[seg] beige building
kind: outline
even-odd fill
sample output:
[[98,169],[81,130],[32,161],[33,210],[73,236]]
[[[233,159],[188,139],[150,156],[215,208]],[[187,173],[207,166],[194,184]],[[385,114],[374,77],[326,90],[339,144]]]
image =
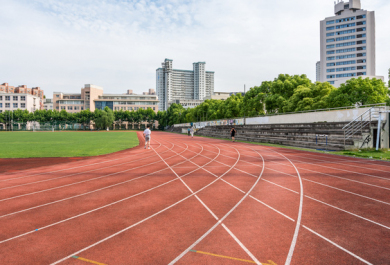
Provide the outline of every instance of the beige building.
[[156,112],[158,111],[158,97],[155,95],[137,95],[133,93],[133,90],[127,90],[127,94],[103,94],[103,88],[95,85],[87,84],[81,89],[81,93],[71,93],[53,92],[53,108],[59,111],[64,110],[68,112],[73,113],[88,109],[91,111],[95,111],[95,109],[104,109],[106,106],[113,110],[125,110],[134,111],[140,109],[146,109],[150,108]]
[[[17,87],[11,86],[10,87],[8,83],[4,83],[0,85],[0,92],[1,94],[8,93],[13,97],[13,96],[18,97],[17,95],[11,95],[14,94],[25,94],[23,95],[19,95],[20,97],[29,98],[35,98],[35,100],[31,100],[31,102],[35,102],[33,107],[30,103],[30,102],[27,103],[28,107],[24,108],[20,107],[20,104],[18,105],[19,107],[13,108],[16,109],[28,109],[29,111],[43,109],[44,97],[44,91],[40,89],[40,87],[27,88],[27,86],[26,85],[22,85]],[[19,102],[22,104],[23,106],[23,102]],[[27,96],[30,95],[34,97]]]

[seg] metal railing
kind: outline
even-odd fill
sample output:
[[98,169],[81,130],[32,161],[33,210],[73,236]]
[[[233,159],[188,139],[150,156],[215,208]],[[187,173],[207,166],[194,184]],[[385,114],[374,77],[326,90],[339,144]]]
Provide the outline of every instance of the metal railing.
[[343,127],[342,129],[344,132],[344,145],[346,144],[346,140],[350,139],[352,137],[359,132],[362,134],[363,133],[363,129],[371,127],[372,121],[377,121],[379,117],[380,113],[380,111],[386,109],[386,105],[379,107],[372,107],[355,119]]

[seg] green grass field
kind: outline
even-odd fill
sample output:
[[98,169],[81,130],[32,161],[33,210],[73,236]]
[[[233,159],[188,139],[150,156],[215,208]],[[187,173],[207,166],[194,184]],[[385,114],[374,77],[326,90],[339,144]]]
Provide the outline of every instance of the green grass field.
[[40,157],[74,157],[93,156],[106,154],[134,147],[138,145],[139,141],[135,132],[85,132],[0,132],[0,158],[17,158]]

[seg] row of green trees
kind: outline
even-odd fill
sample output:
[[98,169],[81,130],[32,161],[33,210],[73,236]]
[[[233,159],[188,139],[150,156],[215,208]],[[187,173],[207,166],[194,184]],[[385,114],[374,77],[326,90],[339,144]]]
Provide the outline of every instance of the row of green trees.
[[382,103],[390,103],[389,97],[390,93],[384,82],[380,79],[358,78],[349,80],[338,88],[336,88],[327,82],[317,82],[313,83],[306,75],[295,75],[293,76],[281,74],[272,81],[265,81],[259,86],[252,87],[243,97],[239,94],[230,96],[227,100],[206,100],[197,107],[190,109],[184,109],[181,105],[173,104],[169,107],[167,111],[159,113],[159,123],[166,125],[172,125],[178,123],[194,122],[204,120],[210,120],[241,117],[252,117],[266,114],[293,112],[321,109],[342,107]]
[[157,120],[157,116],[152,109],[140,109],[136,111],[125,111],[121,110],[117,111],[113,111],[107,107],[103,110],[96,109],[93,113],[89,109],[74,113],[69,113],[64,110],[59,111],[55,110],[37,110],[34,112],[30,112],[26,110],[22,110],[6,111],[0,114],[0,123],[8,124],[12,121],[16,123],[25,123],[34,121],[43,124],[48,124],[53,125],[69,123],[78,123],[87,126],[93,121],[98,129],[104,129],[114,124],[121,125],[125,122],[138,125],[144,122],[152,124]]

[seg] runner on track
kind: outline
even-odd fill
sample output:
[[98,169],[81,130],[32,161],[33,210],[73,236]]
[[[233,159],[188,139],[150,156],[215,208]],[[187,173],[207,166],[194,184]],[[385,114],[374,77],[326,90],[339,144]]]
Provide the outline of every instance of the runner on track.
[[233,142],[235,142],[235,135],[236,131],[234,127],[233,126],[230,132],[231,136]]
[[191,136],[193,139],[194,132],[194,128],[192,126],[190,130]]
[[150,149],[150,144],[151,132],[149,128],[150,128],[150,125],[147,125],[147,128],[144,130],[143,135],[145,139],[145,146],[144,148],[146,149],[148,145],[148,149]]

